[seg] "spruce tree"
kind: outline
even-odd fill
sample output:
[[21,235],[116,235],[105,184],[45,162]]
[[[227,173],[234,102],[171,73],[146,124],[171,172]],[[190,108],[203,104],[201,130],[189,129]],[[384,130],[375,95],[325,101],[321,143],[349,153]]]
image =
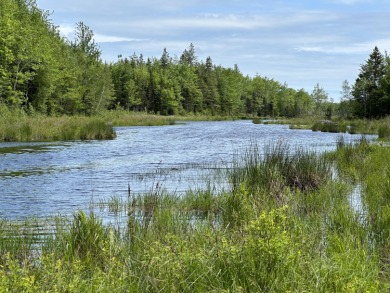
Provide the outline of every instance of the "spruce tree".
[[358,107],[354,110],[356,115],[361,117],[372,118],[382,116],[386,114],[382,108],[381,101],[384,94],[382,87],[381,88],[382,81],[385,76],[386,72],[385,59],[376,46],[365,64],[361,65],[360,72],[354,86],[353,93],[354,99]]

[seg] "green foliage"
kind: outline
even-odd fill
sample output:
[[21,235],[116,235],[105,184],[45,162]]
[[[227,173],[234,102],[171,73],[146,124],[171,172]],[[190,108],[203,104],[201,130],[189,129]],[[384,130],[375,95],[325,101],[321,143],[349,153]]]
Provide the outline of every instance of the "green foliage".
[[328,95],[323,88],[320,87],[319,83],[317,83],[314,87],[313,91],[311,95],[315,104],[315,113],[318,115],[326,112],[326,105],[328,101]]
[[2,37],[0,41],[0,102],[10,107],[23,108],[33,107],[42,113],[53,114],[57,113],[64,114],[73,114],[82,113],[88,115],[105,108],[110,104],[112,97],[112,84],[110,72],[107,65],[103,64],[99,58],[100,54],[93,40],[93,33],[84,23],[79,23],[76,32],[77,39],[73,44],[61,38],[57,28],[49,21],[49,13],[39,9],[34,1],[4,0],[0,5],[1,16],[0,21],[0,30]]
[[361,65],[361,69],[358,77],[356,80],[353,90],[353,95],[356,107],[355,114],[360,117],[370,118],[381,117],[389,114],[389,90],[388,86],[389,80],[389,57],[382,55],[377,47],[375,47],[365,64]]

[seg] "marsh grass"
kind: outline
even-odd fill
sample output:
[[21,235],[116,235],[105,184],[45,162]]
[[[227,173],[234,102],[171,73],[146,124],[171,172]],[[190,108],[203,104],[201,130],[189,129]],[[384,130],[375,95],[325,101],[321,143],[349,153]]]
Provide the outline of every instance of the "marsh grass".
[[345,120],[337,118],[330,120],[324,120],[318,117],[314,116],[307,116],[309,117],[298,118],[294,118],[279,120],[275,119],[272,123],[279,124],[289,124],[289,129],[312,129],[313,131],[317,131],[338,133],[361,134],[377,134],[381,137],[385,138],[389,135],[388,130],[390,123],[390,117],[386,117],[381,119],[373,120],[375,119],[351,119]]
[[49,117],[36,114],[32,116],[30,116],[21,111],[16,110],[12,111],[5,109],[0,109],[0,141],[43,141],[66,140],[71,140],[112,139],[116,137],[115,132],[112,126],[106,123],[103,118],[96,117],[74,116]]
[[[245,182],[254,194],[258,190],[264,190],[278,197],[287,188],[291,190],[299,190],[304,192],[317,189],[329,179],[331,174],[330,164],[321,156],[298,147],[292,150],[284,141],[280,140],[278,143],[266,146],[262,155],[257,146],[253,145],[245,153],[243,157],[239,157],[235,159],[234,167],[230,175],[233,189],[237,189],[238,185]],[[244,162],[243,167],[239,162]]]
[[97,116],[99,117],[115,126],[154,126],[171,125],[175,125],[175,118],[172,116],[163,116],[159,115],[149,114],[145,112],[131,112],[120,110],[113,111],[104,111]]
[[104,111],[93,116],[83,116],[79,115],[71,116],[46,116],[35,113],[28,114],[24,111],[19,109],[12,110],[0,105],[0,141],[43,141],[68,140],[114,139],[116,135],[113,127],[118,126],[151,126],[174,125],[178,120],[182,121],[193,120],[211,120],[216,121],[234,119],[230,117],[198,115],[178,116],[164,116],[151,114],[143,112],[130,112],[121,110],[109,111]]
[[[45,241],[36,242],[32,237],[24,242],[7,242],[13,235],[17,236],[25,224],[7,234],[6,227],[14,225],[12,221],[2,221],[0,244],[2,255],[0,266],[0,291],[27,292],[105,292],[113,291],[136,292],[388,292],[389,288],[389,222],[388,193],[390,189],[389,176],[385,168],[389,152],[378,146],[350,146],[342,141],[335,155],[322,156],[291,148],[281,143],[260,150],[254,146],[237,159],[232,170],[228,173],[232,188],[223,192],[216,192],[211,184],[203,190],[194,189],[181,196],[166,192],[162,183],[153,184],[149,192],[139,195],[130,193],[125,199],[114,196],[97,204],[112,211],[125,212],[127,216],[124,227],[107,226],[95,213],[79,211],[71,217],[58,217],[52,227],[53,233],[44,236]],[[345,160],[344,147],[360,151],[361,160],[352,160],[353,168],[369,167],[369,172],[355,171],[363,187],[363,197],[368,209],[367,221],[361,222],[348,203],[348,196],[354,186],[348,181],[330,176],[329,166]],[[343,174],[344,164],[337,171]]]
[[378,130],[378,137],[381,139],[389,139],[390,137],[390,125],[381,125]]
[[335,133],[343,133],[347,132],[349,128],[346,122],[335,122],[326,120],[322,120],[314,124],[311,129],[314,131],[328,132]]

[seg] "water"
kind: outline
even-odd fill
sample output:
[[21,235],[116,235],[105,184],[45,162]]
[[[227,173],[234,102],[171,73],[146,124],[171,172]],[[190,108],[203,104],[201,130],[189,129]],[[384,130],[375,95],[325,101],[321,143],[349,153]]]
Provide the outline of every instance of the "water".
[[[292,146],[299,145],[319,152],[335,149],[336,141],[340,134],[313,132],[309,130],[289,130],[287,125],[264,125],[254,124],[250,121],[226,121],[224,122],[192,122],[171,126],[147,127],[116,127],[117,139],[108,141],[86,141],[39,143],[0,143],[0,218],[17,219],[34,216],[43,217],[54,215],[69,215],[80,209],[88,209],[91,202],[97,202],[101,199],[108,199],[113,196],[127,197],[129,184],[133,193],[145,193],[158,183],[173,192],[179,193],[202,186],[205,177],[215,168],[227,167],[233,160],[234,155],[256,142],[261,150],[262,146],[282,139]],[[359,139],[360,136],[345,135],[347,140]]]
[[348,198],[349,204],[349,205],[354,213],[356,214],[358,219],[361,224],[364,224],[366,221],[367,211],[365,207],[364,208],[364,204],[362,196],[362,190],[363,188],[361,184],[357,184],[353,189]]

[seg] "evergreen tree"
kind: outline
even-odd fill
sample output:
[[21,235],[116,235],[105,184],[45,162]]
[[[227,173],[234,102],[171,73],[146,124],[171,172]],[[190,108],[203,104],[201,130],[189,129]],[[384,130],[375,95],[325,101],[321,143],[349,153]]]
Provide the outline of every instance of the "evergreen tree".
[[181,63],[189,66],[193,66],[197,65],[197,57],[195,53],[195,48],[193,44],[191,42],[188,49],[185,49],[181,56],[180,61]]
[[206,58],[206,62],[201,64],[197,67],[197,71],[199,88],[202,94],[203,99],[203,103],[204,109],[212,115],[216,115],[216,114],[220,113],[220,106],[219,99],[220,101],[218,90],[218,84],[217,77],[215,73],[213,62],[210,56]]
[[381,102],[381,98],[383,97],[384,93],[382,88],[383,80],[386,74],[386,67],[384,58],[377,47],[375,47],[365,64],[361,65],[360,72],[353,88],[353,94],[357,107],[355,110],[356,115],[362,117],[371,118],[381,116],[387,114],[382,107]]
[[164,48],[163,53],[160,59],[160,63],[162,68],[164,69],[168,68],[169,64],[170,66],[171,60],[171,59],[168,52],[167,52],[166,48]]

